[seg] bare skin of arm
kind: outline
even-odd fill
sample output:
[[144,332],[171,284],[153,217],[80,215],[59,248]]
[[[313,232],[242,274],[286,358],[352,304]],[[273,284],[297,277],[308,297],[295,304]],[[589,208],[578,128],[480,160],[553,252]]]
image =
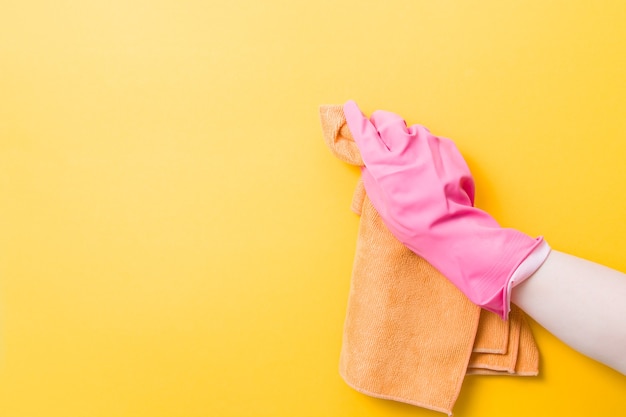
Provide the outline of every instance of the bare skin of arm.
[[612,368],[626,376],[626,274],[587,260],[553,250],[544,263],[531,277],[514,288],[512,292],[512,301],[551,333],[575,350]]

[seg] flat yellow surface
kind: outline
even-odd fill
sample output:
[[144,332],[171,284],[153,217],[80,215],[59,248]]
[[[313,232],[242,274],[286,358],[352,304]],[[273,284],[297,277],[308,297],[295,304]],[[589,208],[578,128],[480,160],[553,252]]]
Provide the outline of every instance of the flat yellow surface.
[[[358,218],[348,210],[358,171],[333,158],[322,141],[317,105],[355,99],[367,113],[379,108],[394,111],[458,142],[476,177],[479,203],[502,223],[535,235],[543,234],[554,247],[625,271],[626,201],[626,4],[622,1],[336,1],[62,0],[58,1],[0,0],[0,417],[61,417],[438,416],[442,414],[402,404],[370,398],[351,390],[337,374],[338,360]],[[533,324],[542,354],[540,378],[468,377],[455,410],[455,416],[617,416],[626,413],[626,378],[581,356]]]

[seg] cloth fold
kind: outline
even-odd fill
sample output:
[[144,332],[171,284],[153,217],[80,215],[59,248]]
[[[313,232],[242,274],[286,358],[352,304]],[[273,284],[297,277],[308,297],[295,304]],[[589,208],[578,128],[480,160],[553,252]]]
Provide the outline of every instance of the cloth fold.
[[[406,248],[387,229],[366,195],[363,184],[359,181],[353,196],[351,209],[361,216],[347,307],[340,361],[340,374],[350,387],[370,396],[404,402],[451,415],[466,375],[538,375],[539,353],[524,313],[513,304],[509,320],[505,321],[473,304],[429,263]],[[320,108],[321,125],[326,144],[335,156],[346,163],[359,166],[363,164],[357,147],[347,126],[341,105],[327,105]]]

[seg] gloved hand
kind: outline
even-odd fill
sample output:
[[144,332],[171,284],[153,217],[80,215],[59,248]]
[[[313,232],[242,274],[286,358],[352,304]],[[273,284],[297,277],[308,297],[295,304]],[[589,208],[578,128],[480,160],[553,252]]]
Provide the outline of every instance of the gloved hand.
[[401,117],[390,112],[376,111],[368,121],[353,100],[344,104],[344,111],[349,128],[356,142],[365,165],[361,173],[368,196],[386,225],[398,240],[434,266],[474,303],[506,319],[510,308],[510,290],[514,282],[520,282],[537,270],[549,253],[549,248],[542,238],[534,239],[516,230],[501,227],[490,215],[474,206],[474,182],[468,167],[454,143],[448,139],[436,137],[424,126],[414,125],[409,128]]

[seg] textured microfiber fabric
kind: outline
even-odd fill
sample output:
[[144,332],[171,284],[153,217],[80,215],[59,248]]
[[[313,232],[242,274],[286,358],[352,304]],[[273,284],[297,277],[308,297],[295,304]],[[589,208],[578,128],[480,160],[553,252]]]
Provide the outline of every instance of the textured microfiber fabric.
[[508,322],[509,326],[508,337],[506,341],[507,350],[501,354],[493,353],[485,353],[491,341],[494,347],[499,344],[498,338],[499,330],[495,330],[495,326],[505,323],[499,317],[487,312],[487,316],[496,316],[492,323],[484,322],[482,313],[478,330],[482,341],[476,338],[467,371],[468,375],[478,374],[483,375],[510,375],[533,376],[538,374],[538,350],[524,314],[520,309],[513,305]]
[[[512,375],[536,375],[538,371],[538,350],[523,313],[513,305],[508,321],[503,321],[495,314],[482,310],[471,302],[430,264],[409,250],[390,233],[367,197],[362,182],[358,183],[354,194],[351,209],[361,216],[347,308],[340,361],[340,373],[346,382],[355,389],[370,396],[399,401],[450,414],[461,389],[466,374]],[[349,164],[362,165],[362,160],[347,126],[341,104],[320,107],[323,136],[329,148],[336,157]]]

